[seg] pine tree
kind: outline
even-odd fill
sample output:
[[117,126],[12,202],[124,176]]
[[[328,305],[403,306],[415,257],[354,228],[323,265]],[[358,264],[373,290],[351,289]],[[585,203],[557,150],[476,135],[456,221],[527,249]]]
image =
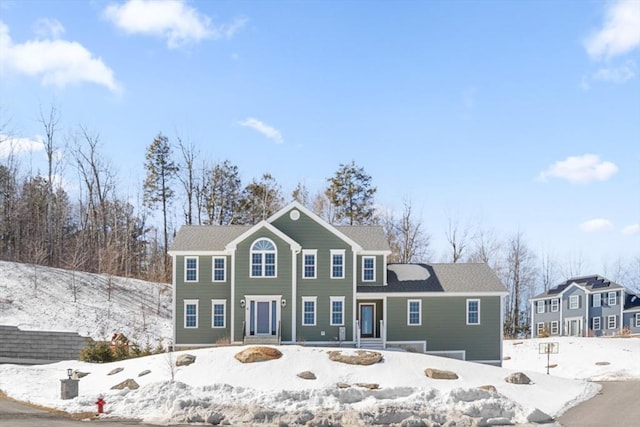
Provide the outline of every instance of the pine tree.
[[372,177],[366,173],[362,167],[358,167],[353,160],[350,165],[341,164],[333,177],[328,179],[329,185],[326,191],[328,197],[335,210],[334,216],[337,223],[345,223],[349,225],[364,225],[374,223],[376,219],[374,213],[374,197],[377,190],[376,187],[372,187]]

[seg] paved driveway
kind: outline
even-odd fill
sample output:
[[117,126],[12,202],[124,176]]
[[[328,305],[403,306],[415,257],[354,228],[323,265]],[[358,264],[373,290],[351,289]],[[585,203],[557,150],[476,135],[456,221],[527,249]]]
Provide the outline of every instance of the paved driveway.
[[564,427],[603,427],[607,426],[616,427],[631,427],[640,425],[640,405],[638,401],[640,394],[640,381],[620,381],[618,382],[601,382],[602,388],[600,394],[585,402],[569,410],[556,420]]

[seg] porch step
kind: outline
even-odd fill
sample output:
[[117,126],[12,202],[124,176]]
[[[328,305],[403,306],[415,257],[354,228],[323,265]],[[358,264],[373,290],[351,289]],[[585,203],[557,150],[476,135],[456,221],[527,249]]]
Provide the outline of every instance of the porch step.
[[244,345],[279,345],[279,340],[277,336],[246,336],[244,339]]
[[382,339],[378,338],[361,338],[360,343],[360,348],[366,349],[377,350],[384,350],[384,347]]

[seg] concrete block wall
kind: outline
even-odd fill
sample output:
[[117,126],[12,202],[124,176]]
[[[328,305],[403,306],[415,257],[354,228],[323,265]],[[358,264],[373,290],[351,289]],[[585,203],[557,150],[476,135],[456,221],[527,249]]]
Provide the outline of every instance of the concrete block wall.
[[92,339],[83,337],[76,333],[70,332],[38,331],[22,330],[17,327],[13,326],[0,325],[0,359],[22,360],[20,359],[29,360],[48,361],[53,362],[65,360],[78,360],[80,351],[87,345],[87,341]]

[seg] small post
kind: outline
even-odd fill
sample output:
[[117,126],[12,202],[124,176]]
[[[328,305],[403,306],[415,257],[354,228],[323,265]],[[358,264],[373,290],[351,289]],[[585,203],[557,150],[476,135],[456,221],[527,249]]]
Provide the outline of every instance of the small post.
[[72,378],[73,374],[73,369],[67,369],[67,373],[68,379],[61,379],[61,399],[66,400],[74,398],[78,396],[79,392],[79,380],[75,378]]

